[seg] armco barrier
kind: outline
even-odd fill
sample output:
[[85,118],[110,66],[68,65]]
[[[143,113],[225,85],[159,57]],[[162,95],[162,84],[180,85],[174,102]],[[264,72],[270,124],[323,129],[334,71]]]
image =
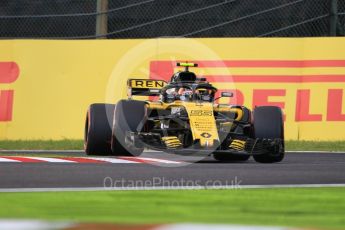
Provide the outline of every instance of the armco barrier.
[[[285,118],[286,138],[306,140],[345,140],[345,104],[344,100],[345,78],[345,38],[251,39],[163,39],[139,40],[58,41],[8,40],[0,41],[0,139],[53,139],[74,138],[81,139],[83,135],[85,113],[89,104],[97,102],[114,102],[126,96],[126,80],[130,77],[159,79],[168,79],[178,68],[173,65],[180,60],[197,62],[200,66],[195,72],[206,77],[221,90],[232,90],[236,95],[229,103],[243,104],[252,108],[259,105],[278,105],[284,110]],[[221,102],[228,102],[224,98]]]

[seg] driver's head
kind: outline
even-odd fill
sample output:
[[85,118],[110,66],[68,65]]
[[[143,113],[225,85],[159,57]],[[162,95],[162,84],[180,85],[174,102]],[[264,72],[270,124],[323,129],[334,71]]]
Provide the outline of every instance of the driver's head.
[[193,91],[190,89],[181,87],[181,89],[180,87],[177,93],[180,95],[182,95],[186,93],[190,93]]
[[187,89],[183,88],[179,88],[177,92],[179,95],[182,95],[185,91]]

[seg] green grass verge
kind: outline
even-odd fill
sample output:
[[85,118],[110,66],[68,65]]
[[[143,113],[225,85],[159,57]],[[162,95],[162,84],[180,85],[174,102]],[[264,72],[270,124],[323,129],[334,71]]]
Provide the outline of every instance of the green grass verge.
[[[0,149],[7,150],[83,150],[83,140],[61,140],[57,141],[49,140],[42,141],[38,140],[17,140],[13,141],[5,140],[0,140]],[[310,151],[345,151],[345,141],[286,141],[286,150],[289,151],[299,150]]]
[[28,218],[52,220],[65,220],[81,222],[107,222],[129,224],[168,223],[195,222],[200,223],[223,223],[253,225],[267,225],[301,227],[334,228],[345,228],[345,222],[345,188],[317,188],[306,189],[298,188],[293,189],[211,190],[149,191],[117,191],[95,192],[59,192],[37,193],[2,193],[0,197],[0,218]]
[[0,140],[0,149],[7,150],[82,150],[83,148],[83,141],[81,140],[72,140],[66,139],[64,140]]
[[345,152],[345,141],[286,141],[286,150],[291,151],[299,151],[297,150],[304,151],[315,151],[313,150],[320,151],[341,151]]

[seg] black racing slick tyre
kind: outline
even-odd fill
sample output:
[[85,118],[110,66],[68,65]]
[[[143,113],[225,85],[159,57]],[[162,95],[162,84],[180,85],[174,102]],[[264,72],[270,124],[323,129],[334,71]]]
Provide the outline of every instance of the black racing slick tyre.
[[214,153],[213,155],[215,160],[217,160],[223,162],[242,162],[247,161],[250,157],[250,155],[238,155],[232,154],[218,153]]
[[142,130],[147,119],[147,115],[145,102],[141,101],[131,100],[122,100],[117,103],[114,113],[114,118],[113,122],[112,131],[111,146],[112,154],[116,156],[139,156],[143,152],[144,148],[142,147],[138,147],[132,144],[132,140],[128,140],[129,136],[127,135],[131,132],[138,132]]
[[257,155],[253,155],[255,161],[262,163],[273,163],[282,161],[284,157],[285,152],[284,135],[284,126],[282,110],[278,107],[272,106],[264,106],[260,107],[256,107],[254,110],[253,115],[254,138],[275,139],[281,139],[281,146],[275,151],[270,151],[263,154]]
[[113,104],[92,104],[88,109],[86,117],[84,139],[84,148],[87,155],[111,155],[111,147],[110,142],[112,133],[111,124],[112,124],[115,105]]

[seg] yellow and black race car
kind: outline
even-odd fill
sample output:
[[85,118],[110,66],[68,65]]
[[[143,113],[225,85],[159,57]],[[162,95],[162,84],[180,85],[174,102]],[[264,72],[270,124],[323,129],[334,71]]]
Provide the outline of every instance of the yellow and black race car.
[[[257,107],[252,111],[243,106],[216,103],[219,98],[215,98],[217,90],[204,78],[198,78],[194,73],[189,71],[189,67],[197,67],[197,64],[189,63],[178,63],[178,66],[183,66],[186,70],[175,73],[169,83],[161,80],[133,79],[128,79],[128,99],[120,101],[116,104],[91,104],[87,112],[84,142],[86,154],[91,155],[138,156],[147,148],[177,154],[198,154],[213,155],[218,161],[247,161],[251,155],[258,162],[267,163],[280,162],[284,157],[284,128],[282,111],[279,107],[269,106]],[[155,100],[133,100],[137,96],[160,96]],[[233,97],[231,92],[222,92],[220,97]]]

